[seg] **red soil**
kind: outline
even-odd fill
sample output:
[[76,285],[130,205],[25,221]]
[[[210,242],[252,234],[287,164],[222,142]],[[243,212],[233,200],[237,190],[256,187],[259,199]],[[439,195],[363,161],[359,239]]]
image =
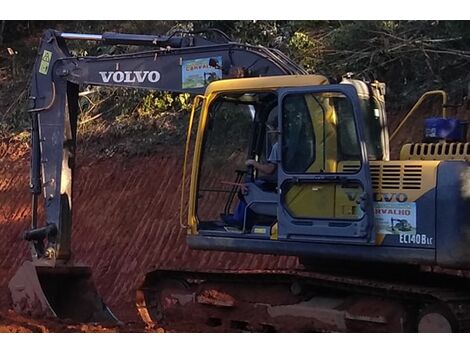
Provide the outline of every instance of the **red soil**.
[[[156,269],[173,268],[194,270],[241,269],[283,269],[298,266],[297,258],[189,250],[185,242],[185,232],[179,227],[179,199],[182,159],[177,152],[165,152],[143,157],[128,158],[117,156],[105,160],[97,161],[89,157],[79,158],[75,181],[74,204],[73,252],[75,262],[91,266],[98,291],[116,315],[125,322],[139,321],[135,307],[135,292],[144,278],[145,273]],[[21,263],[29,257],[27,243],[20,240],[20,233],[28,228],[30,219],[29,161],[26,149],[4,142],[0,144],[0,234],[3,244],[0,248],[0,309],[9,309],[8,282]],[[204,211],[210,213],[219,213],[220,200],[212,199]],[[213,184],[220,186],[220,177],[215,171],[211,174],[214,178]],[[233,175],[221,178],[231,180]]]

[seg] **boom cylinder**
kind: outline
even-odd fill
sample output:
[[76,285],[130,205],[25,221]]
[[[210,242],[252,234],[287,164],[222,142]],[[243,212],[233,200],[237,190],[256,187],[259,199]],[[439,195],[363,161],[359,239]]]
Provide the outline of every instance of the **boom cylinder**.
[[70,33],[64,32],[59,34],[59,36],[64,39],[71,40],[84,40],[95,41],[99,41],[103,40],[103,36],[101,35],[94,34],[90,34]]
[[138,45],[161,46],[181,47],[184,39],[180,36],[173,37],[171,36],[143,35],[135,34],[126,34],[110,32],[106,32],[101,35],[97,34],[84,34],[63,32],[65,33],[59,33],[58,37],[68,40],[97,41],[101,42],[105,45],[116,45],[120,44],[125,45]]

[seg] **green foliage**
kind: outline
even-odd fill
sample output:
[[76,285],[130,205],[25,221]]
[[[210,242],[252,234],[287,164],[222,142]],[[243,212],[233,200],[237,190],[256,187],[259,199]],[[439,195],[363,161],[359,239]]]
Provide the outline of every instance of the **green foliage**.
[[289,39],[298,26],[299,21],[253,21],[244,20],[240,21],[194,21],[194,30],[200,30],[214,28],[220,29],[235,41],[246,42],[255,45],[261,45],[269,47],[274,47],[282,50],[287,48]]
[[321,43],[313,41],[311,37],[306,34],[302,32],[295,32],[291,37],[288,44],[289,50],[292,55],[292,59],[297,62],[302,66],[308,71],[312,73],[316,71],[316,68],[319,62],[321,53]]
[[[206,137],[204,157],[205,163],[211,165],[211,168],[226,167],[228,160],[231,160],[232,167],[243,168],[246,154],[246,150],[240,150],[240,146],[246,146],[250,143],[248,142],[249,134],[245,132],[252,127],[252,117],[247,105],[239,104],[233,102],[219,101],[213,104],[209,113],[214,117],[210,122],[208,129],[208,133]],[[232,165],[237,163],[233,158],[239,155],[244,157],[238,161],[238,165]]]
[[[308,35],[308,41],[302,40],[303,36],[293,36],[300,44],[294,42],[291,46],[292,50],[291,55],[309,68],[314,67],[316,71],[329,77],[338,78],[348,72],[354,73],[356,77],[371,80],[377,79],[388,84],[388,106],[392,108],[415,101],[424,91],[432,89],[448,89],[451,93],[459,86],[465,85],[470,67],[469,27],[467,22],[455,21],[330,21],[321,26],[310,26],[308,22],[303,23],[301,33]],[[305,63],[305,58],[314,61]],[[310,42],[314,44],[301,45]]]
[[[38,42],[43,30],[53,28],[64,31],[88,33],[101,33],[107,31],[147,34],[160,34],[217,28],[227,33],[233,40],[280,49],[310,72],[320,73],[332,78],[338,78],[348,72],[354,72],[357,77],[385,81],[388,87],[388,107],[401,106],[415,100],[420,94],[429,89],[443,88],[453,90],[467,85],[470,71],[470,27],[466,21],[263,21],[211,21],[1,21],[0,32],[3,42],[0,48],[0,136],[22,131],[27,128],[29,121],[26,111],[26,90]],[[160,129],[166,133],[182,134],[183,119],[191,108],[192,99],[189,95],[164,92],[146,92],[130,89],[117,89],[90,87],[93,92],[80,99],[80,132],[87,136],[96,133],[111,133],[117,136],[125,135],[125,129],[146,135],[146,129],[153,128]],[[111,55],[135,51],[137,47],[113,46],[101,46],[87,42],[70,42],[72,53],[79,56],[98,55]],[[218,40],[219,35],[208,33],[212,40]],[[7,47],[13,48],[15,55],[7,54]],[[163,135],[156,131],[152,138]]]
[[192,106],[192,99],[189,93],[185,93],[179,94],[175,94],[167,92],[151,92],[146,95],[143,99],[142,103],[138,109],[138,113],[142,116],[152,116],[157,113],[171,110],[176,111],[189,111]]

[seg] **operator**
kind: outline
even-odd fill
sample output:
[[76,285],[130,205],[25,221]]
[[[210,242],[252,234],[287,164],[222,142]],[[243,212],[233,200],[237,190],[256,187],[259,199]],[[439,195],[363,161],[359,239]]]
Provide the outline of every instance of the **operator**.
[[[279,151],[278,142],[276,141],[272,146],[271,151],[267,159],[267,163],[262,163],[255,160],[251,159],[246,160],[245,165],[248,166],[252,166],[259,171],[266,175],[274,175],[277,169],[277,163],[279,159]],[[270,123],[267,123],[266,125],[269,132],[274,132],[277,128],[277,118]]]
[[[232,226],[243,227],[247,203],[245,199],[245,195],[248,189],[246,184],[241,184],[238,195],[239,201],[233,215],[222,216],[222,220],[227,224]],[[278,142],[276,141],[273,145],[270,153],[267,159],[267,163],[261,163],[252,159],[249,159],[245,161],[246,166],[252,166],[264,174],[269,176],[274,175],[277,169],[277,162],[279,159],[279,151]],[[276,183],[262,182],[257,185],[269,191],[275,191]],[[275,131],[277,128],[277,117],[273,119],[271,123],[266,123],[267,131]],[[247,212],[248,218],[246,224],[249,229],[253,225],[250,221],[252,213],[249,208]]]

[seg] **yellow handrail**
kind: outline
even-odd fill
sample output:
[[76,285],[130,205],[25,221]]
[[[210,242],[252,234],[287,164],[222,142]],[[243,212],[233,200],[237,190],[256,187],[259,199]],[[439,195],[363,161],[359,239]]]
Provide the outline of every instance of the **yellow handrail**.
[[446,92],[442,90],[436,90],[432,91],[429,91],[423,94],[413,107],[407,114],[403,119],[396,129],[394,131],[390,137],[389,141],[391,142],[392,140],[397,134],[401,127],[405,124],[408,119],[417,109],[421,104],[425,98],[431,95],[442,95],[442,115],[445,119],[447,116],[447,109],[446,107],[448,99],[448,96]]
[[180,225],[183,229],[188,227],[183,223],[183,212],[184,198],[185,190],[186,168],[188,155],[190,142],[191,138],[192,127],[194,119],[195,112],[199,104],[200,100],[202,100],[206,97],[199,95],[197,95],[194,100],[188,126],[186,142],[184,159],[182,176],[181,183],[181,187],[180,210]]

